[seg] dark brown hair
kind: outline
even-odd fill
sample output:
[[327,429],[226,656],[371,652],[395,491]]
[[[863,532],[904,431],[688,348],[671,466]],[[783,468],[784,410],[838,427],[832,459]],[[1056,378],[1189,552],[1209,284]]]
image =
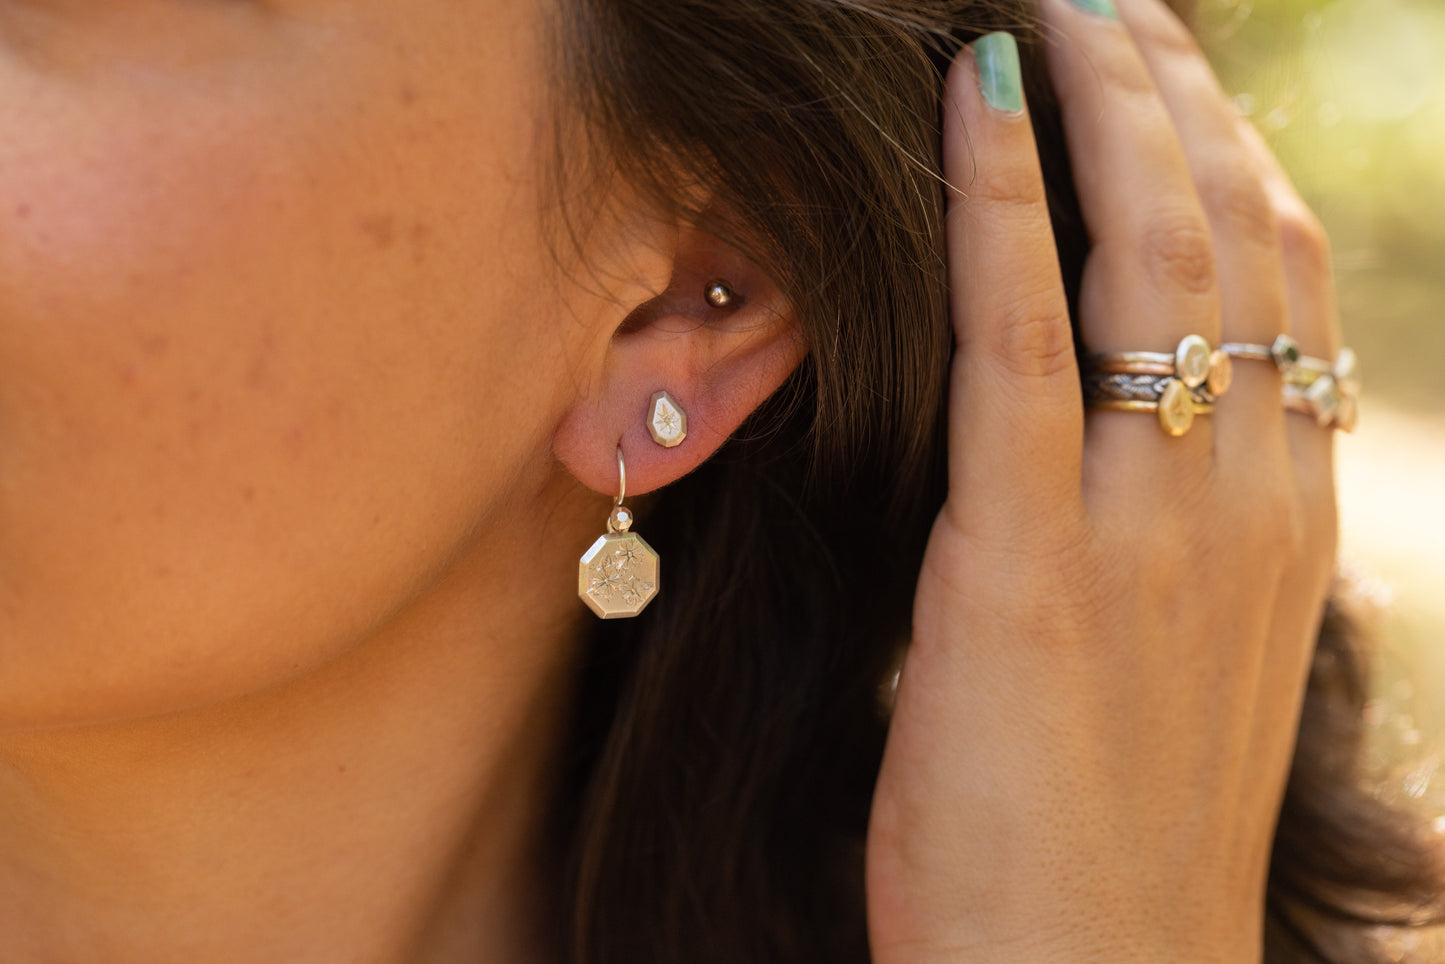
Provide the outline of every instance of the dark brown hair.
[[[993,29],[1018,36],[1063,268],[1074,301],[1087,244],[1030,0],[563,0],[559,15],[558,62],[572,116],[588,131],[588,150],[561,160],[563,168],[622,178],[662,205],[744,244],[784,290],[812,349],[806,363],[711,461],[656,496],[646,535],[668,562],[668,588],[639,620],[599,623],[589,649],[557,822],[560,956],[577,964],[866,962],[862,844],[887,721],[879,695],[908,633],[913,589],[925,539],[944,496],[944,402],[952,342],[946,304],[939,149],[942,74],[957,46]],[[1360,761],[1364,668],[1356,634],[1338,604],[1327,609],[1269,876],[1267,961],[1384,961],[1369,941],[1374,924],[1420,922],[1440,912],[1441,870],[1423,823],[1389,810],[1361,786]]]

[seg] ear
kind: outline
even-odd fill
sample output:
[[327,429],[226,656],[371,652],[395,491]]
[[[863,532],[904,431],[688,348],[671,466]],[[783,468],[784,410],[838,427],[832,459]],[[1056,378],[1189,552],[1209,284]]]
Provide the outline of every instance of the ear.
[[[671,483],[711,457],[729,436],[784,381],[806,355],[807,346],[779,289],[758,266],[736,249],[697,227],[683,226],[671,248],[670,277],[665,291],[638,304],[616,306],[611,335],[590,363],[594,370],[578,382],[581,393],[566,413],[553,438],[553,453],[580,483],[597,492],[616,495],[618,482],[617,446],[624,450],[627,495],[640,495]],[[656,443],[648,429],[654,393],[665,390],[686,415],[686,438],[671,448]],[[711,281],[723,280],[735,293],[729,307],[715,307],[707,301],[706,289]],[[653,248],[651,256],[667,258],[669,250]]]

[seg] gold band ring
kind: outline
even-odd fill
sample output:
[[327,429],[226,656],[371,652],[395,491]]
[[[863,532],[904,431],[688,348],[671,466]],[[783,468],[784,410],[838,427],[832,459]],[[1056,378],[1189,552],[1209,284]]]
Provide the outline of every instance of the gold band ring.
[[1089,407],[1100,410],[1155,413],[1164,432],[1171,437],[1178,437],[1187,433],[1192,426],[1195,416],[1211,414],[1214,407],[1211,403],[1201,402],[1191,397],[1180,381],[1172,380],[1169,387],[1179,389],[1177,393],[1166,390],[1165,395],[1158,401],[1103,399],[1091,402]]
[[1213,398],[1191,390],[1179,379],[1172,376],[1132,375],[1093,372],[1085,375],[1084,388],[1086,405],[1095,409],[1135,412],[1151,412],[1157,415],[1161,429],[1170,437],[1179,437],[1188,432],[1196,416],[1211,413],[1213,409]]

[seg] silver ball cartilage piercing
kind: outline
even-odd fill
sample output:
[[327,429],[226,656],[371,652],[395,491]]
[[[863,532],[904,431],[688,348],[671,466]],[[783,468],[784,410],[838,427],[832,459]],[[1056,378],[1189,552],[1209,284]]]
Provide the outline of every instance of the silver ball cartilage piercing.
[[730,307],[735,303],[736,295],[732,287],[726,281],[715,279],[707,283],[705,290],[705,298],[710,306],[721,309]]

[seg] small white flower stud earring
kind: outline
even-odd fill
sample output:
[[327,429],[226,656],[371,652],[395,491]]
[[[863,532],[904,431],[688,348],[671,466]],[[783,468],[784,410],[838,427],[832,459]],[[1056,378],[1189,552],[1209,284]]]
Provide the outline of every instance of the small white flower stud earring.
[[685,440],[687,432],[687,422],[686,415],[676,401],[665,390],[656,392],[652,395],[647,423],[648,429],[655,443],[666,448],[675,447]]

